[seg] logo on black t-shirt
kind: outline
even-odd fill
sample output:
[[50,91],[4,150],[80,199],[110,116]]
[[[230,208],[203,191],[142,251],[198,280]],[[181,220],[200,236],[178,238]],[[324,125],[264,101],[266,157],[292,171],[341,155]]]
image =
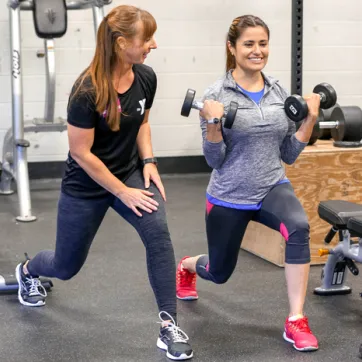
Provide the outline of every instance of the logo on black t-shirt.
[[146,98],[145,98],[141,100],[140,99],[139,103],[141,107],[142,108],[137,108],[137,111],[140,111],[140,114],[143,115],[145,110],[145,106]]

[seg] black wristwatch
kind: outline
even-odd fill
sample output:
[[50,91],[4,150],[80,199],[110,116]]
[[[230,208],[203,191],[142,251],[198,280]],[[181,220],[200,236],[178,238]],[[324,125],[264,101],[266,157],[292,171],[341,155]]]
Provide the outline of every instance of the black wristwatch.
[[157,165],[158,161],[157,163],[157,158],[155,157],[151,158],[147,158],[141,161],[143,166],[149,163],[153,163],[153,164]]

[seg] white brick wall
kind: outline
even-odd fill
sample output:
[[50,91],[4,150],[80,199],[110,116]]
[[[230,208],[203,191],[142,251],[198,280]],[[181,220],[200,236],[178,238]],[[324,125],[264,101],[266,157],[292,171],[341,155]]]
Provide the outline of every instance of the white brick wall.
[[[180,116],[181,105],[187,88],[194,88],[199,96],[224,70],[225,55],[224,39],[231,21],[236,16],[249,13],[257,15],[264,19],[271,29],[271,53],[266,72],[280,79],[286,87],[290,89],[291,0],[256,0],[252,1],[218,0],[152,0],[131,0],[127,3],[145,8],[154,15],[158,23],[157,39],[159,48],[151,54],[147,62],[158,74],[159,86],[151,116],[153,144],[157,156],[201,155],[201,137],[196,110],[188,119]],[[362,66],[360,61],[362,54],[362,21],[360,17],[362,2],[358,0],[343,2],[339,0],[304,0],[304,66],[303,87],[304,93],[310,92],[316,84],[322,81],[330,82],[337,90],[339,103],[343,105],[352,104],[362,106]],[[56,106],[56,117],[66,117],[66,106],[70,87],[81,70],[88,65],[94,51],[94,37],[91,10],[69,12],[68,33],[61,39],[56,40],[57,97]],[[44,60],[36,57],[36,53],[44,44],[36,37],[33,27],[31,13],[22,11],[22,33],[24,85],[24,115],[26,120],[40,117],[44,114],[45,82]],[[0,157],[2,153],[2,140],[7,129],[11,124],[11,108],[8,11],[5,1],[1,1],[0,10]],[[67,133],[30,134],[26,137],[32,142],[29,151],[29,161],[63,160],[68,150]],[[125,1],[116,0],[106,8],[106,12]]]

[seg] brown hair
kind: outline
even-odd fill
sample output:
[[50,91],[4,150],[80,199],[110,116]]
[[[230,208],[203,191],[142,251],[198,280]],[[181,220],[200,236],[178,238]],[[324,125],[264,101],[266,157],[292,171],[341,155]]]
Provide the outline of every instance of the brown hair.
[[85,92],[89,91],[84,80],[90,77],[97,112],[101,114],[106,110],[105,116],[108,126],[114,131],[118,131],[120,127],[118,107],[118,99],[117,90],[113,87],[112,74],[114,67],[122,61],[122,51],[117,43],[117,39],[122,36],[127,40],[134,38],[137,33],[136,23],[140,20],[143,24],[143,40],[145,41],[153,36],[157,28],[156,22],[154,18],[149,12],[133,6],[124,5],[113,8],[108,15],[102,21],[97,32],[96,47],[94,57],[90,64],[78,79],[78,87],[75,94],[79,91]]
[[251,15],[244,15],[234,19],[230,27],[227,35],[226,48],[226,71],[229,71],[231,69],[235,69],[236,65],[234,56],[231,53],[228,47],[227,41],[229,41],[234,48],[238,39],[242,34],[244,30],[250,27],[255,27],[259,26],[263,27],[266,31],[269,39],[270,35],[270,31],[268,27],[265,22],[258,17]]

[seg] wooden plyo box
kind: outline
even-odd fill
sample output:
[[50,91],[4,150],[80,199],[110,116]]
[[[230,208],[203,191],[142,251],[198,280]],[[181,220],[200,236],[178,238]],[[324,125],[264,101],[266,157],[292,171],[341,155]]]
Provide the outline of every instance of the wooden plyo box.
[[[317,249],[324,247],[324,239],[331,226],[318,216],[318,206],[320,201],[331,200],[344,200],[362,204],[362,148],[338,148],[333,146],[333,141],[318,140],[314,145],[307,146],[293,165],[286,165],[286,174],[294,188],[296,194],[307,214],[310,226],[311,265],[324,264],[328,256],[320,257]],[[283,268],[284,264],[285,241],[281,234],[261,224],[251,222],[246,231],[241,248]],[[337,234],[329,246],[337,244]]]

